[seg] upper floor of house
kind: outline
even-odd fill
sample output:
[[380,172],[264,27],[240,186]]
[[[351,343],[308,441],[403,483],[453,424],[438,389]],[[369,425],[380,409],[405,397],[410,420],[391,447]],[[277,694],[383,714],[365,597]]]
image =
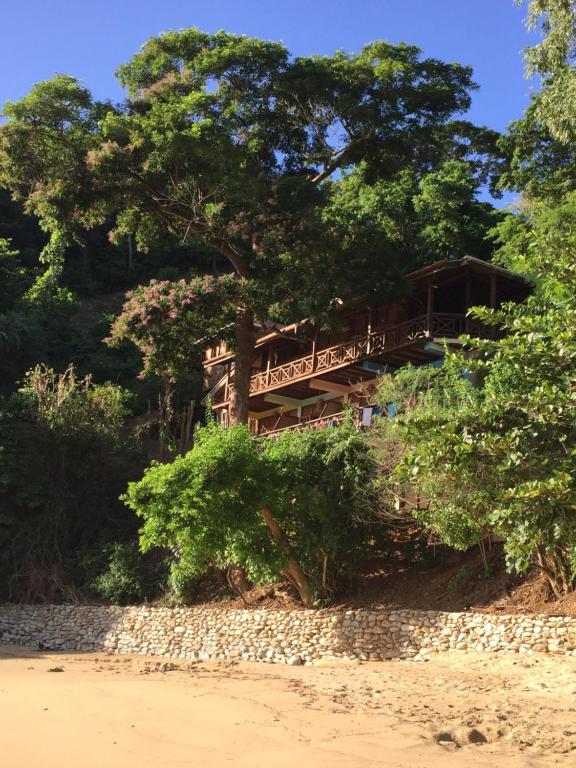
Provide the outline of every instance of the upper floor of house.
[[[446,345],[456,345],[462,333],[480,337],[493,335],[495,330],[468,316],[469,307],[480,305],[497,308],[505,301],[522,301],[531,290],[522,277],[495,265],[470,257],[457,260],[443,260],[414,271],[408,278],[408,291],[397,300],[379,305],[351,304],[339,306],[337,321],[333,328],[321,328],[306,320],[290,325],[263,330],[255,345],[250,388],[250,421],[253,434],[265,434],[315,423],[333,423],[339,419],[347,404],[367,409],[379,375],[393,371],[407,363],[418,365],[434,363],[442,358]],[[220,421],[226,424],[229,397],[234,377],[234,354],[222,342],[216,341],[205,350],[204,367],[213,407]]]

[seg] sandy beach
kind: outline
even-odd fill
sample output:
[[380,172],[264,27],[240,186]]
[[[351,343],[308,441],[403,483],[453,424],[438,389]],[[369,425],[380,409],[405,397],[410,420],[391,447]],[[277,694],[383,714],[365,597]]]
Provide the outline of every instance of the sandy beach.
[[431,768],[573,766],[576,760],[576,660],[540,655],[530,657],[453,652],[424,663],[402,662],[348,665],[327,664],[298,667],[259,664],[195,663],[139,657],[35,652],[13,646],[0,648],[0,706],[2,768],[114,768],[150,768],[238,766],[243,768],[313,766],[317,768]]

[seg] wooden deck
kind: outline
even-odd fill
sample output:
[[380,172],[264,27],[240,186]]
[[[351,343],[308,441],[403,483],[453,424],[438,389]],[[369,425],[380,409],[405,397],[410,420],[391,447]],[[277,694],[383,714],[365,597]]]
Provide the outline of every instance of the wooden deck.
[[430,316],[421,315],[404,322],[353,337],[346,341],[252,375],[250,387],[250,395],[257,395],[275,390],[315,376],[321,373],[327,373],[376,356],[402,349],[422,340],[436,338],[456,338],[464,333],[480,336],[486,334],[486,327],[462,314],[435,313]]

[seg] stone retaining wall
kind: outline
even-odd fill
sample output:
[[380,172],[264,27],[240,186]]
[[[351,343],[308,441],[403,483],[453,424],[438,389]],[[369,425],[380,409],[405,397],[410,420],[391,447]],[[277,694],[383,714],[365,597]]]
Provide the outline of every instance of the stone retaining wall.
[[298,663],[334,658],[369,660],[396,658],[422,659],[434,652],[452,649],[482,651],[543,652],[576,655],[576,617],[520,616],[402,610],[288,611],[181,608],[0,605],[0,643],[46,647],[53,650],[100,651],[143,654],[190,659],[222,659]]

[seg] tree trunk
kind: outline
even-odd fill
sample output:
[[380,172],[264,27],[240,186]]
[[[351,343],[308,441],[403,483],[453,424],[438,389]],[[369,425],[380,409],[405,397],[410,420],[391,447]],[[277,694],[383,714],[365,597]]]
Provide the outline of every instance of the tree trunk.
[[539,569],[546,577],[550,587],[556,599],[560,599],[572,590],[572,583],[569,569],[564,556],[560,549],[548,553],[543,546],[538,546],[536,550],[536,561]]
[[247,424],[249,413],[249,393],[255,342],[255,332],[253,312],[250,308],[244,305],[237,308],[235,327],[235,357],[233,385],[231,389],[229,419],[230,425]]
[[308,608],[313,608],[312,594],[309,582],[307,577],[300,565],[294,556],[292,549],[283,531],[273,517],[271,511],[267,508],[260,509],[260,514],[267,526],[273,539],[278,543],[287,561],[286,574],[294,585],[298,592],[303,604]]

